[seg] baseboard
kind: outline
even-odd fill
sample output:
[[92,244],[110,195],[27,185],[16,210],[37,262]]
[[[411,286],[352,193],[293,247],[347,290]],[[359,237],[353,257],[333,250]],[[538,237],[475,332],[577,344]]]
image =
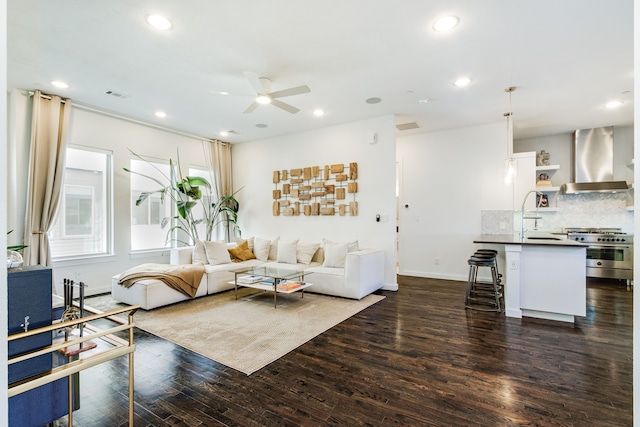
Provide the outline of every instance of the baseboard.
[[405,270],[398,273],[400,275],[428,278],[439,279],[447,280],[460,281],[466,282],[468,280],[468,276],[446,274],[442,274],[420,271]]
[[382,290],[393,291],[398,291],[399,287],[397,283],[392,283],[394,284],[387,284],[383,285]]

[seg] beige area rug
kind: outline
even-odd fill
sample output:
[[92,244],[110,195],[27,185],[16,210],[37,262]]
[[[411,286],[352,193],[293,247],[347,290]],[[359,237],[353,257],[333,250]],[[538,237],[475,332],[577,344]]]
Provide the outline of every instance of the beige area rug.
[[[232,291],[200,298],[148,311],[140,310],[133,316],[137,327],[249,375],[281,357],[325,331],[386,297],[372,294],[359,301],[307,293],[302,298],[299,292],[286,295],[278,294],[278,307],[274,310],[272,294],[244,288],[238,291],[238,301]],[[104,311],[122,306],[108,295],[86,298],[86,305]]]

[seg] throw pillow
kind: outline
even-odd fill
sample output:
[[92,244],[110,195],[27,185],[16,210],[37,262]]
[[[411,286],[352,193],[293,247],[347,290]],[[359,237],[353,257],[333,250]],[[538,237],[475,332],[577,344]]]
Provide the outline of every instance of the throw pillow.
[[197,263],[208,264],[207,256],[204,244],[201,240],[196,240],[196,243],[193,249],[192,258],[192,263]]
[[254,244],[254,254],[258,260],[266,262],[269,257],[270,247],[271,241],[266,239],[258,238],[260,237],[255,237]]
[[231,263],[230,255],[227,249],[227,244],[224,242],[213,242],[205,241],[204,244],[206,252],[208,262],[212,265],[216,265],[220,264]]
[[348,251],[349,245],[347,242],[342,244],[325,244],[325,256],[324,260],[323,267],[344,268],[346,255]]
[[319,247],[319,244],[313,243],[298,243],[297,248],[297,262],[308,265],[312,259]]
[[298,240],[282,240],[278,242],[277,249],[277,262],[291,264],[297,264],[297,244]]
[[270,260],[277,260],[277,254],[278,246],[279,236],[273,240],[271,241],[268,258]]
[[254,259],[256,258],[253,252],[249,248],[247,240],[241,243],[233,248],[228,249],[229,253],[236,259],[240,261],[245,261],[250,259]]
[[[348,245],[348,252],[352,252],[360,250],[359,249],[358,240],[353,240],[355,241],[346,242]],[[336,242],[326,239],[323,238],[323,246],[325,246],[329,244],[341,244],[340,242]]]
[[248,249],[252,251],[254,250],[254,242],[255,238],[253,237],[247,238],[249,239],[244,239],[237,237],[236,236],[235,241],[238,245],[245,241],[248,243]]

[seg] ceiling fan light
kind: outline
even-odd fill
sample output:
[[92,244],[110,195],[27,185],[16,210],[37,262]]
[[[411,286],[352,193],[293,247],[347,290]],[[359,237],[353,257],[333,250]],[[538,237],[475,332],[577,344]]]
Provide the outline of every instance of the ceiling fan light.
[[261,95],[256,98],[256,102],[260,104],[269,104],[271,103],[271,99],[269,96],[263,95]]

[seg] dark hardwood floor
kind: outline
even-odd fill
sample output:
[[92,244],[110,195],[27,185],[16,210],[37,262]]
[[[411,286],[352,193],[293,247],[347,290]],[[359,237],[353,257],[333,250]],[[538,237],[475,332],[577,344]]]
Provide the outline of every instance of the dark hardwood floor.
[[[324,333],[249,377],[145,332],[136,331],[135,374],[135,426],[376,426],[399,425],[422,426],[632,426],[632,293],[623,284],[589,281],[587,293],[587,316],[573,324],[527,319],[508,319],[499,314],[464,311],[465,283],[459,282],[407,277],[399,277],[399,292],[382,292],[387,298]],[[118,426],[127,424],[127,393],[126,358],[121,358],[82,372],[81,408],[74,413],[74,426]],[[56,425],[67,425],[62,419]]]

